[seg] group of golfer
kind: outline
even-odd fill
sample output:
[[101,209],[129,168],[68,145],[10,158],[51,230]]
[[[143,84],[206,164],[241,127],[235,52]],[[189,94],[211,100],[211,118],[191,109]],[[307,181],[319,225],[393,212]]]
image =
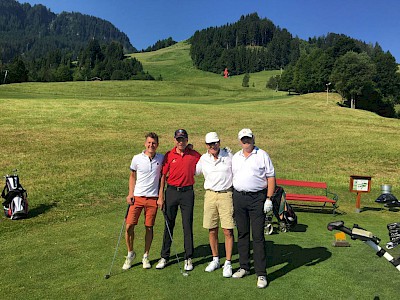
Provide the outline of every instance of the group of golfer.
[[[188,132],[182,128],[174,132],[174,147],[164,155],[156,152],[159,142],[157,134],[150,131],[145,137],[145,151],[134,156],[130,166],[129,193],[126,199],[130,205],[126,220],[126,241],[128,252],[123,268],[125,270],[130,268],[136,255],[133,248],[134,238],[134,229],[143,210],[145,218],[145,246],[142,260],[143,268],[151,268],[149,253],[153,237],[153,229],[158,209],[162,210],[165,220],[161,257],[155,269],[164,269],[168,264],[178,208],[180,208],[184,235],[184,271],[192,271],[194,266],[192,260],[194,253],[193,230],[194,192],[193,188],[195,175],[203,174],[205,188],[203,227],[209,230],[209,241],[213,259],[204,270],[210,273],[222,267],[222,277],[241,278],[250,274],[250,229],[253,242],[253,250],[254,270],[257,276],[257,288],[267,287],[266,261],[264,232],[265,214],[272,209],[272,197],[275,187],[275,171],[269,155],[263,150],[255,146],[255,137],[251,129],[245,128],[238,133],[238,139],[242,149],[233,155],[229,148],[221,148],[220,139],[216,132],[208,132],[205,137],[206,153],[202,155],[188,144]],[[240,268],[233,274],[231,261],[234,238],[233,230],[236,224],[238,235],[238,249]],[[219,225],[223,229],[225,240],[225,263],[221,265],[218,249],[218,237]]]

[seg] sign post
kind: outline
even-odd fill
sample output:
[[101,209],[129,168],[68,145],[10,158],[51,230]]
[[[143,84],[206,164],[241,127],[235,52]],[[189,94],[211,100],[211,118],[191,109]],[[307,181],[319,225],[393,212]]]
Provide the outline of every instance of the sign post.
[[355,192],[357,193],[356,202],[356,212],[359,213],[361,212],[361,194],[364,193],[369,193],[371,188],[371,176],[367,176],[351,175],[350,178],[350,192]]

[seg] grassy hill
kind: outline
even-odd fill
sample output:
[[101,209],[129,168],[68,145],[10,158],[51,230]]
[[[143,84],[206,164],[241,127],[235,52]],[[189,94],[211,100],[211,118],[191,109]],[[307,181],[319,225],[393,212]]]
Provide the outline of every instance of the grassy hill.
[[[380,184],[392,184],[395,196],[400,197],[399,120],[386,119],[369,112],[343,108],[337,105],[341,98],[335,94],[317,94],[294,96],[265,89],[265,82],[274,72],[250,73],[250,88],[243,88],[241,75],[227,79],[217,75],[195,70],[189,60],[189,44],[179,43],[172,47],[149,53],[134,54],[156,78],[160,73],[164,81],[133,81],[42,83],[29,83],[0,86],[0,174],[10,173],[16,167],[19,171],[22,183],[28,191],[31,211],[29,219],[20,221],[0,220],[0,240],[3,254],[0,260],[3,281],[0,290],[2,298],[51,299],[56,297],[64,299],[125,298],[174,299],[183,288],[194,298],[259,297],[282,297],[282,291],[289,288],[295,291],[296,299],[367,299],[376,295],[384,299],[397,297],[399,289],[388,278],[398,277],[398,272],[364,244],[354,241],[349,248],[332,248],[333,233],[326,231],[326,223],[340,218],[350,225],[357,223],[381,237],[383,244],[387,242],[386,224],[398,221],[398,212],[385,209],[373,201],[380,195]],[[244,127],[252,128],[256,136],[256,145],[268,151],[274,163],[278,177],[285,178],[327,181],[331,190],[339,194],[339,216],[320,212],[298,211],[300,225],[296,231],[267,237],[268,272],[271,285],[264,291],[256,290],[254,274],[242,280],[223,280],[219,271],[208,275],[204,270],[210,258],[207,232],[202,227],[203,179],[198,176],[195,187],[196,197],[194,226],[196,254],[194,271],[186,278],[180,275],[178,266],[174,264],[164,270],[142,270],[140,260],[129,272],[120,272],[125,253],[125,245],[121,242],[110,280],[102,279],[110,266],[126,206],[125,202],[131,157],[142,150],[144,133],[155,130],[160,136],[160,153],[172,148],[174,130],[182,127],[188,129],[190,141],[199,152],[204,152],[204,134],[216,130],[221,136],[222,144],[239,151],[237,132]],[[355,213],[355,195],[349,191],[349,175],[368,175],[373,177],[371,193],[362,196],[363,213]],[[163,222],[161,213],[157,218],[151,258],[153,265],[159,257]],[[174,249],[182,257],[182,232],[177,225]],[[137,226],[136,251],[140,254],[143,247],[143,228]],[[234,253],[234,268],[238,268],[238,255]]]

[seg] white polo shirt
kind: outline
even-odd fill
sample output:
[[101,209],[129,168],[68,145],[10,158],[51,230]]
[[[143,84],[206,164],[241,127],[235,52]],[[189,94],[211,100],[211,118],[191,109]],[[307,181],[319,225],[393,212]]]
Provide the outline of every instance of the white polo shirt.
[[268,154],[263,150],[255,147],[250,155],[246,158],[243,153],[243,149],[235,154],[232,159],[233,187],[238,191],[256,192],[267,188],[267,177],[275,177],[274,167],[270,158]]
[[196,166],[196,175],[203,174],[205,179],[204,184],[204,189],[208,189],[214,191],[221,191],[226,190],[232,187],[232,159],[233,155],[230,150],[228,150],[225,148],[221,148],[218,155],[218,157],[215,161],[214,156],[208,153],[208,152],[202,155]]
[[134,190],[134,196],[153,197],[158,197],[159,191],[159,184],[161,175],[161,171],[164,155],[157,152],[153,159],[151,159],[143,152],[134,156],[131,163],[130,168],[131,171],[136,171],[136,182]]

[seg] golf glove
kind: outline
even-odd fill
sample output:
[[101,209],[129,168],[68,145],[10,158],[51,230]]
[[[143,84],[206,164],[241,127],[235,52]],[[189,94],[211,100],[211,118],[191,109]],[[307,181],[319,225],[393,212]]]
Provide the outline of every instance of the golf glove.
[[264,213],[268,213],[269,212],[273,209],[273,205],[271,200],[269,199],[271,198],[267,198],[264,204]]

